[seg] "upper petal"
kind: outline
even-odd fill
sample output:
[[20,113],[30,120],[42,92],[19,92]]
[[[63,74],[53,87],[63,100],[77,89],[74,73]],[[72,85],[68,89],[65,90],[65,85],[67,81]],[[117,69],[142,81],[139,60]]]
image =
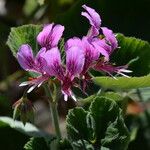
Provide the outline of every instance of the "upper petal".
[[83,50],[82,50],[78,47],[74,47],[76,46],[72,47],[66,51],[66,64],[67,74],[68,72],[71,78],[72,78],[77,75],[80,74],[83,68],[84,64],[84,59],[85,61]]
[[32,51],[31,47],[27,44],[23,44],[19,49],[18,53],[17,54],[17,58],[19,63],[23,69],[28,70],[32,70],[34,67],[34,60]]
[[95,48],[92,43],[92,41],[88,41],[90,40],[86,37],[83,37],[82,41],[83,45],[84,49],[83,47],[86,56],[90,58],[86,58],[89,59],[92,61],[97,60],[99,58],[100,52],[100,51]]
[[82,12],[81,15],[84,16],[89,20],[90,24],[98,29],[100,29],[101,23],[101,19],[98,13],[93,9],[85,5],[81,6],[88,12]]
[[118,42],[115,36],[115,35],[112,30],[109,29],[105,27],[103,27],[101,28],[106,40],[107,40],[114,50],[115,49],[118,47]]
[[52,30],[52,28],[54,24],[53,23],[51,24],[45,25],[42,31],[38,34],[37,39],[37,41],[39,44],[40,45],[43,47],[47,47],[50,43],[51,45],[50,41],[50,37]]
[[57,46],[59,41],[63,34],[64,30],[64,26],[60,25],[57,25],[53,27],[53,30],[51,36],[51,41],[52,39],[51,43],[51,47],[53,47]]
[[72,37],[74,38],[70,38],[69,41],[68,39],[65,45],[65,50],[67,50],[74,46],[82,48],[82,43],[81,39],[80,39],[77,37]]

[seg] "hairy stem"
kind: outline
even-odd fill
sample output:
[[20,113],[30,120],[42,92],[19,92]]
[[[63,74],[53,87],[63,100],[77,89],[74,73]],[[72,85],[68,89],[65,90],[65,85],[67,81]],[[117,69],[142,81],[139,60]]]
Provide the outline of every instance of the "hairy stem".
[[59,125],[59,121],[57,107],[57,103],[53,102],[51,104],[50,102],[50,107],[52,116],[52,120],[55,127],[55,130],[58,140],[62,139],[61,138],[61,134]]
[[51,91],[47,83],[44,87],[47,97],[48,95],[49,100],[49,104],[51,112],[51,113],[53,124],[55,128],[55,132],[58,139],[59,141],[61,138],[61,134],[59,124],[59,118],[57,108],[57,101],[53,99],[57,97],[56,96],[52,96]]

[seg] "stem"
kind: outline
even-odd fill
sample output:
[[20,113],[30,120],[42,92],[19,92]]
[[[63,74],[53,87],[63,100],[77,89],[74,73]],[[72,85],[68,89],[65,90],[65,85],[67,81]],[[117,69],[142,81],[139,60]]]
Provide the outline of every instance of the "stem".
[[53,103],[50,103],[50,107],[52,116],[52,120],[55,127],[55,130],[58,140],[62,139],[61,138],[61,134],[59,124],[59,123],[58,119],[59,121],[58,117],[57,104],[55,102],[51,102]]
[[57,97],[56,96],[52,96],[51,93],[51,91],[48,85],[49,84],[45,84],[44,88],[47,96],[48,96],[49,100],[49,104],[51,112],[53,124],[55,128],[55,132],[58,139],[59,141],[61,138],[61,134],[59,124],[59,118],[57,108],[57,101],[53,99]]

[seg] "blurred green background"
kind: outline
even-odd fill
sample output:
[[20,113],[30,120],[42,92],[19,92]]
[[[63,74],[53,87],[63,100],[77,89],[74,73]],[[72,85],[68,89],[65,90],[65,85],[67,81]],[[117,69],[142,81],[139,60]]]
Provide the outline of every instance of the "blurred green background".
[[[18,26],[25,24],[38,24],[54,22],[63,24],[65,27],[65,33],[64,35],[66,39],[73,36],[78,36],[80,37],[86,34],[89,27],[88,23],[86,19],[80,15],[82,10],[83,10],[81,6],[84,4],[94,8],[101,16],[102,20],[102,26],[106,26],[110,28],[117,33],[122,33],[127,36],[133,36],[150,42],[150,0],[97,0],[0,0],[0,67],[0,116],[12,116],[12,109],[11,107],[14,102],[21,97],[23,89],[18,88],[19,80],[21,80],[25,73],[21,69],[18,64],[16,60],[12,55],[9,49],[6,44],[6,41],[10,31],[10,28]],[[140,116],[133,117],[129,117],[125,120],[130,128],[133,124],[138,124],[139,126],[137,134],[137,138],[130,144],[129,149],[134,150],[142,150],[140,149],[149,150],[150,148],[150,118],[148,112],[147,115],[143,114]],[[66,115],[66,108],[75,106],[72,102],[68,102],[68,106],[60,105],[62,111],[60,113]],[[146,94],[146,103],[149,102],[150,97],[149,90],[142,90],[144,97]],[[38,95],[30,94],[36,102],[39,93],[35,93]],[[143,118],[146,117],[146,120]],[[142,70],[142,68],[138,68]]]

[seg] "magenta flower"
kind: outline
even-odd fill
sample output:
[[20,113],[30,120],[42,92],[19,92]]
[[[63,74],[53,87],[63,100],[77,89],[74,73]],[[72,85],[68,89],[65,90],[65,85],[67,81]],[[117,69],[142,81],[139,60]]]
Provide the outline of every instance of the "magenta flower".
[[78,77],[81,72],[83,68],[84,62],[84,56],[83,52],[79,48],[74,46],[75,47],[71,47],[67,49],[66,50],[66,67],[63,66],[61,62],[60,52],[59,52],[58,48],[54,48],[49,51],[46,52],[45,55],[46,58],[48,63],[46,69],[47,67],[47,71],[50,76],[54,76],[60,80],[62,85],[62,92],[64,95],[64,99],[67,100],[69,95],[70,96],[75,100],[75,96],[73,94],[71,90],[71,87],[75,84],[74,81],[75,77]]
[[[101,27],[101,19],[98,13],[93,9],[85,5],[81,6],[88,12],[82,12],[81,15],[85,16],[89,21],[91,26],[86,37],[87,37],[89,45],[91,45],[88,49],[88,51],[93,49],[93,46],[95,50],[99,51],[100,54],[96,56],[104,56],[104,60],[95,62],[95,65],[93,65],[93,68],[99,71],[102,71],[107,73],[112,76],[113,73],[115,73],[128,77],[128,76],[123,73],[129,73],[133,71],[131,71],[126,69],[127,67],[127,65],[123,66],[120,66],[116,67],[112,65],[111,64],[109,61],[110,56],[115,49],[118,48],[118,42],[115,35],[111,30],[106,27]],[[88,59],[91,63],[92,61],[89,57]],[[87,43],[86,41],[86,45],[88,45]],[[87,64],[86,62],[85,60],[85,64]]]
[[97,61],[100,55],[100,52],[96,49],[95,49],[93,45],[90,44],[88,40],[90,40],[86,37],[83,37],[81,41],[79,38],[75,37],[73,38],[68,40],[66,43],[65,47],[67,48],[78,47],[77,51],[78,50],[82,51],[82,52],[84,55],[84,63],[81,73],[80,71],[80,76],[82,79],[82,89],[85,93],[85,90],[87,83],[90,79],[90,76],[88,74],[89,69],[93,66],[95,61]]
[[42,48],[34,58],[33,53],[31,47],[27,44],[23,44],[20,48],[17,54],[17,58],[20,65],[24,70],[34,72],[39,74],[39,77],[33,79],[33,80],[21,83],[20,86],[30,85],[31,86],[28,91],[29,92],[30,92],[37,86],[39,87],[44,81],[48,80],[49,77],[45,70],[45,66],[47,65],[47,61],[45,60],[44,55],[46,51],[46,48]]
[[[82,72],[81,71],[80,75],[83,80],[83,89],[85,89],[86,85],[86,83],[89,79],[89,77],[88,73],[89,69],[94,69],[100,71],[107,72],[108,74],[112,76],[113,73],[116,73],[124,76],[128,76],[123,73],[127,73],[131,72],[130,70],[126,70],[127,66],[120,66],[116,67],[112,65],[109,62],[109,58],[113,51],[118,47],[118,43],[116,38],[113,32],[109,29],[105,27],[101,27],[101,19],[98,13],[93,9],[85,5],[83,5],[83,8],[88,12],[82,12],[82,15],[86,17],[88,19],[91,26],[89,31],[87,35],[81,39],[75,37],[67,41],[65,46],[66,48],[70,48],[74,46],[76,46],[81,50],[82,50],[84,54],[85,60]],[[98,60],[103,60],[103,62],[101,61]],[[104,59],[101,58],[105,57],[104,58]]]
[[70,39],[67,41],[65,46],[66,48],[77,47],[81,50],[82,50],[85,58],[85,60],[82,72],[80,73],[83,74],[87,72],[87,71],[90,67],[94,61],[98,60],[100,53],[92,44],[90,44],[88,40],[90,40],[86,37],[83,37],[82,40],[76,37],[75,37],[71,39]]
[[82,12],[81,15],[86,17],[89,21],[91,26],[88,32],[87,36],[89,39],[90,44],[92,44],[95,48],[95,49],[99,50],[101,54],[105,57],[106,60],[109,60],[109,57],[112,52],[118,47],[118,43],[116,38],[113,32],[109,29],[105,27],[101,27],[101,19],[98,13],[93,9],[85,5],[81,6],[88,12]]
[[88,19],[91,26],[88,32],[88,34],[81,39],[76,37],[72,38],[67,41],[65,45],[66,59],[66,65],[62,64],[60,52],[58,47],[58,43],[63,34],[64,28],[62,25],[58,25],[50,24],[44,26],[43,30],[38,34],[37,39],[38,43],[42,48],[34,58],[31,47],[29,45],[25,44],[21,46],[17,54],[18,61],[23,69],[27,71],[37,72],[39,76],[30,81],[24,82],[20,85],[22,86],[26,85],[30,85],[28,92],[31,92],[35,87],[39,87],[43,82],[48,80],[50,77],[54,77],[58,79],[61,83],[61,88],[64,95],[64,99],[67,100],[70,95],[74,100],[75,97],[71,90],[72,86],[80,86],[76,81],[82,80],[82,88],[84,92],[88,81],[90,80],[89,70],[92,69],[100,71],[107,73],[113,77],[113,72],[127,77],[129,77],[123,73],[130,73],[131,71],[127,69],[127,65],[123,66],[113,66],[109,61],[110,56],[114,50],[118,47],[118,43],[114,33],[109,29],[105,27],[101,27],[101,19],[98,13],[93,9],[83,4],[83,8],[87,11],[86,12],[82,12],[82,16],[84,16]]
[[38,42],[41,47],[44,47],[48,50],[54,47],[57,47],[59,41],[62,36],[64,30],[64,26],[57,24],[59,25],[54,25],[54,23],[46,25],[45,25],[42,31],[38,34],[37,39]]

